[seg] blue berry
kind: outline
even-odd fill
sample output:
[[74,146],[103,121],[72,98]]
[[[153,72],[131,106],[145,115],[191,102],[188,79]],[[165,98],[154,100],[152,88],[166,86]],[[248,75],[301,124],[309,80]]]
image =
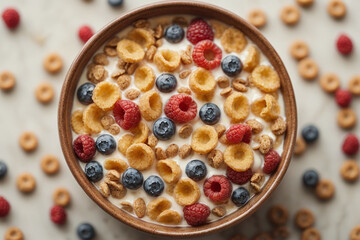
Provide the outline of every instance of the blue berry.
[[108,2],[111,6],[116,7],[121,6],[123,4],[123,0],[108,0]]
[[128,168],[122,175],[122,183],[126,188],[131,189],[137,189],[141,187],[143,183],[143,176],[141,172],[136,169],[132,168]]
[[303,174],[302,181],[303,179],[303,184],[307,187],[315,188],[318,183],[319,179],[319,174],[314,170],[308,170]]
[[7,166],[4,162],[0,160],[0,179],[4,178],[6,176],[7,172]]
[[102,134],[104,135],[100,135],[96,140],[96,148],[101,154],[108,155],[112,153],[116,150],[116,142],[113,136],[112,136],[108,134]]
[[201,119],[205,124],[212,125],[216,124],[220,119],[221,113],[221,112],[219,108],[216,104],[212,103],[205,103],[201,108],[199,112],[199,115]]
[[243,65],[241,61],[237,56],[233,55],[229,55],[223,59],[221,63],[221,67],[224,73],[229,76],[232,77],[236,76],[237,75],[242,71],[243,67]]
[[171,43],[177,43],[181,41],[184,37],[185,33],[182,27],[176,24],[175,24],[166,28],[165,33],[164,31],[164,36],[167,41]]
[[103,169],[101,164],[95,161],[90,161],[85,165],[85,169],[84,171],[88,179],[93,182],[96,182],[102,179],[103,177]]
[[77,234],[81,240],[92,240],[95,236],[95,230],[93,226],[91,224],[87,223],[81,223],[77,228]]
[[207,174],[207,170],[206,166],[203,161],[197,160],[191,160],[186,166],[185,172],[188,177],[195,181],[199,181],[203,179],[204,179]]
[[153,128],[153,132],[156,137],[157,138],[161,140],[168,140],[172,138],[175,133],[176,129],[176,127],[174,123],[171,119],[164,117],[157,119],[154,123]]
[[160,75],[159,75],[156,80],[156,86],[160,92],[167,93],[171,92],[171,91],[175,90],[175,89],[177,85],[177,81],[176,77],[172,74],[168,73],[164,73]]
[[319,131],[317,127],[313,125],[308,125],[302,129],[302,136],[305,141],[305,142],[309,143],[313,143],[314,142],[318,139],[319,135]]
[[158,196],[163,192],[164,188],[164,184],[163,180],[159,177],[154,175],[150,175],[144,182],[143,187],[146,193],[150,195],[151,196],[157,197]]
[[240,187],[233,191],[231,198],[232,202],[237,206],[240,207],[246,204],[248,201],[250,197],[249,191],[242,187]]
[[80,102],[81,103],[85,105],[89,105],[89,104],[93,103],[92,97],[95,86],[93,83],[88,82],[83,84],[78,88],[77,93],[77,97]]

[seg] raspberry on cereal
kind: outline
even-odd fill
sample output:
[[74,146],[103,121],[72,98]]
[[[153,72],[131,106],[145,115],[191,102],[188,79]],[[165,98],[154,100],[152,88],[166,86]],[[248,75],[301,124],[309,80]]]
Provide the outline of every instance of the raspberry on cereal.
[[264,163],[263,172],[266,174],[270,174],[276,170],[280,162],[281,158],[279,154],[274,150],[270,150],[267,154],[266,153],[264,159]]
[[13,8],[8,8],[3,11],[2,16],[4,22],[9,29],[14,29],[19,25],[20,21],[20,16],[17,10]]
[[128,130],[137,126],[141,120],[141,116],[139,108],[134,102],[127,100],[118,100],[115,104],[113,111],[114,116],[116,121],[123,129]]
[[184,207],[183,211],[184,215],[184,217],[187,223],[192,226],[197,226],[205,224],[207,219],[210,214],[210,209],[207,205],[200,203],[195,203],[191,205],[189,205]]
[[92,138],[88,135],[79,135],[75,140],[73,144],[73,148],[76,155],[79,159],[81,161],[86,163],[88,162],[92,159],[96,152],[95,143],[94,139]]
[[357,153],[359,149],[359,142],[358,138],[355,134],[351,134],[351,133],[347,135],[343,143],[342,148],[343,152],[348,155],[353,155],[357,154]]
[[352,98],[352,97],[351,93],[347,90],[342,89],[338,89],[335,93],[335,99],[337,103],[340,107],[348,107],[350,105]]
[[50,217],[51,219],[55,224],[62,225],[66,222],[67,216],[67,215],[64,208],[60,206],[56,205],[52,207],[50,211]]
[[83,43],[85,43],[94,35],[93,31],[90,26],[86,25],[84,25],[80,27],[78,31],[78,35],[80,39]]
[[184,94],[179,94],[172,96],[166,104],[164,110],[165,115],[171,119],[172,120],[178,123],[184,123],[188,122],[192,120],[196,117],[197,111],[197,105],[195,101],[191,98],[191,96]]
[[224,202],[230,198],[232,191],[232,186],[229,180],[225,176],[219,175],[213,175],[213,176],[207,179],[204,183],[203,187],[205,196],[209,197],[210,200],[216,203],[220,203]]
[[236,171],[229,167],[227,167],[226,174],[226,175],[230,181],[236,184],[242,185],[243,184],[247,183],[251,178],[253,174],[251,168],[245,171],[240,172]]
[[235,124],[230,127],[226,133],[226,137],[229,143],[236,144],[242,142],[248,143],[249,144],[251,140],[251,128],[249,125],[245,124]]
[[11,208],[10,204],[9,203],[4,197],[0,196],[0,218],[5,217],[8,215]]
[[192,57],[195,63],[199,66],[209,70],[213,69],[219,66],[221,62],[222,56],[222,52],[220,48],[213,42],[209,40],[203,40],[199,42],[195,45],[195,46],[192,53]]
[[214,34],[210,25],[202,19],[196,18],[198,19],[194,19],[190,24],[187,30],[186,37],[191,43],[196,44],[201,41],[204,40],[208,40],[213,41],[214,37]]
[[337,39],[336,41],[336,45],[338,52],[344,55],[348,55],[352,52],[353,48],[353,44],[351,39],[346,35],[345,34],[341,34]]

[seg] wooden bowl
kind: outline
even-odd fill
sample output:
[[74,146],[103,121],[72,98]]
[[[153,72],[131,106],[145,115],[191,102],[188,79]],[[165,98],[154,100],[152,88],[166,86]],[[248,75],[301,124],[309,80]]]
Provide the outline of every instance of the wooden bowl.
[[[257,29],[235,14],[213,5],[191,1],[167,1],[147,5],[129,12],[117,18],[93,36],[86,44],[71,66],[64,82],[61,94],[58,113],[58,124],[61,146],[67,163],[72,173],[78,182],[90,198],[94,201],[103,209],[111,215],[122,222],[142,231],[160,236],[177,237],[193,237],[202,235],[225,229],[245,219],[258,209],[276,188],[282,179],[288,167],[292,155],[297,129],[297,114],[295,100],[291,82],[283,63],[277,53],[272,46]],[[282,160],[277,170],[270,178],[260,193],[256,194],[245,206],[221,219],[198,227],[169,227],[148,222],[143,221],[128,214],[108,201],[94,186],[86,177],[77,160],[73,152],[72,145],[72,133],[70,121],[74,97],[79,78],[93,55],[107,40],[138,19],[155,17],[160,15],[183,14],[195,15],[220,20],[239,29],[261,49],[280,76],[282,88],[281,89],[285,103],[285,110],[288,126],[284,144],[284,150],[282,154]]]

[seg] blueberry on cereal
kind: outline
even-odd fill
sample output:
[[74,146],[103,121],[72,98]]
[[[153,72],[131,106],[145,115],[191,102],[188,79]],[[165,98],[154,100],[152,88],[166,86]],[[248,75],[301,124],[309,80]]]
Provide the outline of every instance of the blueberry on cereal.
[[113,136],[112,136],[108,134],[102,134],[104,135],[100,135],[96,140],[96,148],[101,154],[108,155],[114,152],[116,148],[116,142]]
[[248,201],[250,197],[249,191],[242,187],[240,187],[233,191],[231,198],[232,202],[237,206],[240,207],[246,204]]
[[203,179],[204,179],[207,174],[207,170],[206,166],[203,161],[199,160],[191,160],[186,166],[185,172],[188,177],[195,181],[199,181]]
[[172,25],[170,25],[165,31],[164,36],[167,41],[171,43],[177,43],[181,41],[184,37],[185,33],[182,27],[176,24]]
[[81,223],[77,228],[77,233],[78,237],[82,240],[90,240],[94,238],[95,236],[95,230],[93,226],[91,224],[87,223]]
[[160,92],[167,93],[171,92],[175,89],[177,85],[177,81],[176,77],[172,74],[168,73],[163,73],[157,77],[156,80],[156,86]]
[[319,181],[319,174],[314,170],[307,170],[303,175],[302,179],[304,186],[312,188],[316,187]]
[[302,136],[304,140],[308,143],[310,143],[314,142],[318,139],[319,135],[319,131],[317,127],[313,125],[308,125],[302,129]]
[[77,93],[77,97],[80,102],[85,105],[87,105],[93,103],[92,97],[95,86],[93,83],[88,82],[83,84],[78,88]]
[[243,65],[241,61],[237,56],[233,55],[229,55],[223,59],[221,63],[221,67],[224,73],[228,76],[233,77],[237,75],[242,71],[243,67]]
[[154,123],[153,128],[153,132],[157,139],[158,138],[160,140],[168,140],[172,138],[176,131],[176,127],[174,123],[171,119],[164,117],[157,119]]
[[221,113],[221,112],[219,108],[216,104],[212,103],[205,103],[201,108],[199,112],[199,115],[201,119],[205,124],[212,125],[216,124],[220,119]]
[[164,184],[163,180],[159,177],[154,175],[150,175],[144,182],[143,187],[145,191],[148,195],[156,197],[160,195],[163,192],[164,188]]
[[95,182],[96,182],[102,179],[103,177],[103,169],[101,164],[95,161],[90,161],[85,165],[85,169],[84,170],[87,177],[90,181]]
[[7,172],[7,166],[4,162],[0,160],[0,179],[4,178],[6,176]]
[[141,187],[143,183],[143,177],[142,173],[138,170],[133,168],[128,168],[122,175],[122,183],[126,188],[131,189],[137,189]]

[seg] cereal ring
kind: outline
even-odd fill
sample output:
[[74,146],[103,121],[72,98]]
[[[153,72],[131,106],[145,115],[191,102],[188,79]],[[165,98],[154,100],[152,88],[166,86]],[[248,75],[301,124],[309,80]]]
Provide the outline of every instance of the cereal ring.
[[284,206],[280,205],[275,205],[271,207],[268,212],[268,217],[271,223],[275,224],[276,225],[285,225],[288,219],[288,211]]
[[62,59],[58,54],[54,53],[50,53],[45,57],[43,61],[43,65],[46,71],[52,74],[54,74],[58,72],[62,69],[63,65],[63,63]]
[[293,25],[297,23],[300,19],[300,13],[299,9],[296,6],[290,5],[286,6],[284,6],[282,10],[280,15],[281,19],[285,24],[289,25]]
[[118,85],[112,82],[108,81],[104,81],[102,82],[97,84],[93,91],[92,99],[97,106],[104,111],[106,111],[111,110],[114,106],[115,102],[121,99],[121,94],[120,89]]
[[259,65],[260,61],[260,53],[258,49],[254,46],[250,46],[248,49],[248,54],[246,58],[245,57],[244,66],[244,70],[248,72],[252,72],[252,71],[255,67]]
[[126,62],[131,63],[135,63],[139,62],[144,59],[145,53],[145,52],[141,46],[137,43],[133,41],[126,39],[122,39],[124,40],[119,41],[117,45],[117,53],[120,58]]
[[287,125],[285,121],[282,117],[279,117],[272,123],[271,128],[270,126],[272,132],[277,136],[279,136],[285,133],[286,129],[287,129]]
[[272,232],[272,236],[276,239],[287,239],[290,235],[290,231],[288,227],[286,226],[277,226]]
[[182,172],[180,167],[175,161],[170,159],[165,159],[167,160],[161,160],[157,163],[156,168],[156,169],[165,182],[170,184],[178,182],[181,176]]
[[137,217],[142,218],[145,216],[146,212],[146,206],[145,201],[141,198],[137,198],[134,202],[134,210]]
[[9,227],[6,231],[4,236],[4,240],[23,240],[24,238],[22,231],[19,228],[15,227]]
[[103,129],[101,122],[102,117],[106,114],[105,113],[102,109],[100,109],[94,102],[86,107],[83,113],[83,120],[85,127],[86,127],[93,133],[98,133],[102,131]]
[[166,72],[172,72],[174,71],[180,66],[181,60],[179,53],[175,51],[167,49],[163,49],[157,51],[154,57],[154,62],[159,70],[159,71]]
[[138,67],[136,71],[135,70],[134,81],[135,86],[143,92],[145,92],[153,88],[155,81],[155,75],[154,71],[150,66],[146,65],[141,65],[143,66]]
[[314,0],[296,0],[298,4],[304,7],[307,7],[313,4]]
[[344,180],[351,182],[352,182],[358,179],[359,175],[359,167],[356,161],[354,160],[346,160],[342,165],[340,169],[341,176],[342,176]]
[[58,159],[57,157],[53,155],[47,154],[48,155],[44,155],[41,160],[41,167],[43,171],[47,174],[52,175],[58,172],[60,168],[60,164]]
[[280,87],[280,79],[276,71],[270,66],[258,65],[252,72],[249,76],[249,79],[252,84],[263,92],[267,93],[271,93],[277,91]]
[[134,139],[133,135],[129,134],[127,134],[123,136],[118,142],[118,150],[124,155],[126,155],[126,152],[128,148],[132,145],[134,140],[132,139]]
[[332,73],[328,73],[321,76],[319,81],[321,88],[327,92],[332,93],[336,91],[340,86],[340,82],[339,77]]
[[310,227],[314,224],[315,220],[313,213],[308,209],[304,208],[303,209],[299,209],[296,214],[294,220],[296,225],[301,229],[305,229]]
[[16,81],[15,77],[11,72],[5,71],[0,74],[0,89],[5,90],[3,91],[8,91],[12,89],[15,85]]
[[16,180],[16,185],[19,190],[20,191],[24,193],[28,193],[33,192],[36,186],[36,181],[32,174],[28,173],[23,173],[19,175]]
[[360,225],[356,226],[351,230],[350,236],[350,240],[360,240]]
[[25,131],[27,132],[23,132],[20,136],[19,141],[20,146],[24,151],[29,152],[33,151],[37,148],[38,144],[38,140],[35,134],[29,131]]
[[348,84],[348,88],[351,93],[355,95],[360,95],[360,76],[355,76],[351,78]]
[[174,189],[174,193],[173,193],[175,201],[180,205],[183,206],[190,205],[196,202],[200,199],[200,190],[198,184],[191,179],[189,178],[182,178],[176,185]]
[[231,119],[231,121],[235,123],[238,122],[245,120],[248,116],[250,112],[250,108],[248,100],[246,96],[241,93],[235,92],[228,97],[226,99],[224,103],[224,110],[227,116],[228,115]]
[[321,236],[318,230],[314,228],[307,228],[309,229],[305,229],[302,233],[301,236],[301,240],[321,240]]
[[128,33],[127,38],[137,43],[143,47],[144,48],[148,49],[151,45],[155,44],[155,40],[151,32],[143,28],[136,28],[134,29]]
[[215,148],[218,142],[218,135],[214,127],[208,125],[204,125],[195,130],[193,134],[192,135],[191,142],[191,146],[193,150],[197,153],[203,154],[207,154],[208,153]]
[[337,122],[339,126],[346,129],[347,128],[351,128],[355,126],[357,122],[357,118],[356,114],[354,110],[350,108],[346,108],[344,109],[340,109],[337,116]]
[[222,35],[227,28],[228,30],[228,26],[225,24],[216,20],[209,20],[211,26],[214,32],[214,37],[217,38],[221,38]]
[[224,161],[223,153],[219,150],[215,149],[209,153],[207,157],[209,165],[214,168],[219,168],[223,165]]
[[227,146],[224,152],[224,163],[231,168],[236,171],[241,172],[248,170],[252,166],[254,161],[254,157],[253,152],[251,148],[248,144],[242,142],[242,143]]
[[253,113],[255,115],[262,118],[266,121],[271,121],[277,119],[279,114],[280,114],[280,107],[278,102],[272,95],[266,94],[265,96],[261,98],[254,101],[251,106],[251,110]]
[[160,117],[162,113],[162,103],[160,95],[154,90],[151,90],[142,95],[139,100],[139,107],[142,117],[147,121],[153,121]]
[[250,126],[251,128],[252,133],[256,134],[260,133],[263,129],[264,128],[262,124],[258,121],[254,119],[251,119],[246,121],[246,124]]
[[103,165],[106,170],[115,170],[120,173],[124,172],[128,167],[128,164],[123,160],[119,158],[109,158],[104,161]]
[[53,88],[51,84],[47,83],[42,83],[38,85],[35,90],[35,95],[37,100],[42,103],[48,103],[52,101],[54,97],[55,93]]
[[132,145],[127,149],[126,154],[127,159],[130,166],[131,167],[136,169],[140,171],[148,169],[153,163],[155,156],[154,157],[154,152],[150,147],[143,143],[137,143]]
[[306,148],[306,143],[302,137],[298,137],[296,140],[294,150],[294,154],[296,155],[300,155],[305,152]]
[[108,184],[111,196],[117,199],[121,199],[126,196],[127,190],[122,184],[117,181],[107,181],[106,183]]
[[147,141],[149,132],[149,129],[146,123],[142,121],[136,127],[129,130],[134,136],[133,137],[133,143],[144,143]]
[[309,54],[309,50],[308,46],[305,42],[300,40],[297,40],[293,42],[290,47],[290,53],[293,58],[297,60],[300,60],[307,57]]
[[170,209],[171,205],[172,205],[170,201],[167,199],[163,197],[159,197],[149,202],[147,206],[147,217],[148,215],[150,219],[155,220],[156,220],[159,215],[164,211]]
[[305,58],[301,60],[298,65],[298,71],[301,77],[307,80],[313,80],[318,76],[319,70],[317,63],[313,60],[309,58]]
[[346,10],[346,6],[343,1],[339,0],[333,0],[329,2],[327,8],[328,13],[333,17],[337,19],[343,18],[346,14],[347,8]]
[[71,200],[70,194],[67,189],[63,188],[57,188],[53,193],[52,198],[53,196],[53,200],[55,204],[55,205],[59,205],[63,207],[64,207],[68,206]]
[[248,15],[248,21],[253,25],[258,28],[259,28],[263,27],[266,23],[267,22],[267,18],[265,12],[260,9],[252,9]]
[[71,118],[71,122],[72,130],[77,134],[87,134],[91,132],[91,130],[87,128],[84,124],[83,119],[83,111],[81,110],[77,110],[73,112]]
[[231,27],[224,31],[222,35],[220,40],[223,47],[226,52],[229,53],[233,52],[237,53],[241,53],[242,50],[244,50],[247,44],[247,41],[243,33],[239,30],[235,28]]
[[180,223],[182,219],[181,215],[177,212],[177,211],[168,209],[160,213],[156,220],[157,221],[161,223],[173,225],[181,224]]
[[189,80],[189,86],[192,91],[200,96],[205,96],[205,95],[209,96],[213,96],[216,86],[216,82],[212,73],[212,72],[200,67],[197,67],[191,74]]
[[315,189],[316,196],[321,200],[327,200],[333,197],[333,196],[335,192],[335,187],[333,183],[329,180],[324,179],[319,181]]

